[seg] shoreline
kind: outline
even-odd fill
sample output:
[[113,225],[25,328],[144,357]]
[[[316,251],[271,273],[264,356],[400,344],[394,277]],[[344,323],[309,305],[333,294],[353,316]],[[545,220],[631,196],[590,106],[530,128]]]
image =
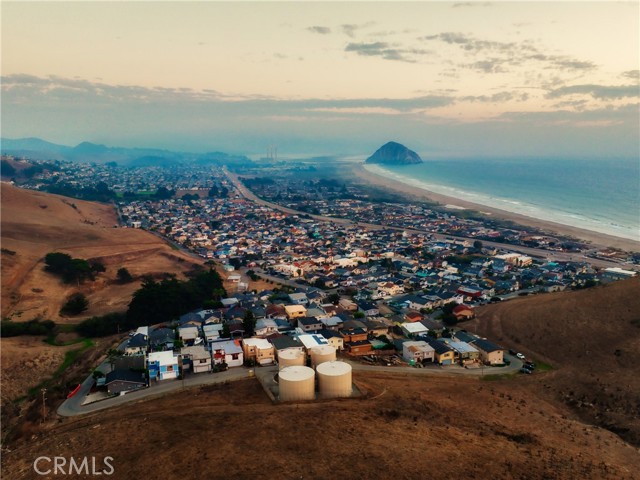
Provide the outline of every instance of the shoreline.
[[450,209],[454,213],[462,209],[475,211],[504,220],[508,220],[521,225],[536,228],[551,235],[555,234],[572,237],[589,243],[594,247],[611,247],[629,251],[640,252],[640,242],[628,239],[532,217],[485,205],[475,203],[438,193],[403,183],[397,180],[375,174],[364,168],[363,164],[352,165],[352,171],[355,177],[364,182],[396,192],[400,192],[421,200],[430,200]]

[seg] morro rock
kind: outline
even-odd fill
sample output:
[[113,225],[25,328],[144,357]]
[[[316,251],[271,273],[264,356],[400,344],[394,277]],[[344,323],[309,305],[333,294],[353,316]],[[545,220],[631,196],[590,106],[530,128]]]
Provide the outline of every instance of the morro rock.
[[423,161],[417,153],[398,143],[391,141],[381,147],[364,162],[368,164],[384,164],[405,165],[422,163]]

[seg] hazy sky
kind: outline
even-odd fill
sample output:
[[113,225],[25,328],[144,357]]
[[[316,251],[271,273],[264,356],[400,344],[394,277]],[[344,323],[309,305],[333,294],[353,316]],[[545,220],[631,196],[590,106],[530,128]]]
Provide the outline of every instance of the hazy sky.
[[85,140],[117,146],[142,146],[198,151],[219,150],[244,153],[265,153],[269,144],[277,144],[280,153],[369,154],[387,140],[397,140],[424,155],[639,155],[639,2],[295,2],[196,2],[192,3],[144,2],[1,2],[2,27],[2,135],[10,138],[37,136],[56,143],[75,144]]

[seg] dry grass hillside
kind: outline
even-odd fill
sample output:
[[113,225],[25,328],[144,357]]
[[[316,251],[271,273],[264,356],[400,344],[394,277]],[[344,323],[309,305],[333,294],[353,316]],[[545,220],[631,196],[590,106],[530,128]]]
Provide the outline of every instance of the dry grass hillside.
[[530,357],[553,366],[552,372],[538,377],[540,389],[550,397],[564,402],[586,420],[609,429],[636,446],[640,446],[640,376],[638,372],[637,356],[640,351],[640,277],[586,290],[534,296],[479,308],[477,319],[466,324],[468,328],[495,340],[507,347],[519,350]]
[[[39,316],[61,323],[72,323],[89,316],[125,310],[133,292],[140,286],[138,281],[122,286],[115,281],[117,269],[125,266],[134,277],[147,274],[182,273],[202,262],[181,252],[173,250],[161,239],[147,232],[132,229],[114,228],[117,224],[116,214],[112,206],[17,188],[2,183],[1,197],[2,289],[2,318],[9,317],[14,321],[29,320]],[[83,285],[65,285],[57,278],[43,270],[43,256],[52,251],[63,252],[77,258],[101,260],[108,270],[94,282],[87,282]],[[83,292],[90,300],[90,307],[80,318],[61,318],[58,312],[67,297],[77,291]]]
[[640,467],[638,451],[608,431],[588,426],[566,414],[566,408],[536,396],[529,377],[490,382],[473,379],[406,377],[396,374],[355,375],[356,381],[369,392],[364,399],[273,405],[255,379],[198,388],[117,408],[105,413],[53,422],[31,436],[12,443],[2,457],[4,475],[13,479],[35,478],[32,464],[38,456],[53,452],[61,457],[95,457],[99,469],[105,456],[113,457],[114,479],[146,478],[155,479],[400,479],[457,478],[480,479],[634,479]]

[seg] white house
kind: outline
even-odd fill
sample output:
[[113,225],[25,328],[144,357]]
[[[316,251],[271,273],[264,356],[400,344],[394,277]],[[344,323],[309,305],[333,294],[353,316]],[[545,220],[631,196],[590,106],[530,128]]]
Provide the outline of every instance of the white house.
[[172,351],[163,351],[150,353],[148,357],[149,379],[152,380],[164,380],[177,378],[179,370],[178,363],[178,358],[174,355]]
[[403,353],[402,355],[405,360],[408,361],[422,362],[424,360],[428,360],[433,361],[435,354],[434,348],[430,346],[427,342],[423,341],[408,341],[403,343]]
[[229,340],[227,341],[216,342],[211,344],[211,350],[214,363],[218,364],[225,363],[230,367],[238,367],[243,365],[244,359],[243,350],[236,341]]

